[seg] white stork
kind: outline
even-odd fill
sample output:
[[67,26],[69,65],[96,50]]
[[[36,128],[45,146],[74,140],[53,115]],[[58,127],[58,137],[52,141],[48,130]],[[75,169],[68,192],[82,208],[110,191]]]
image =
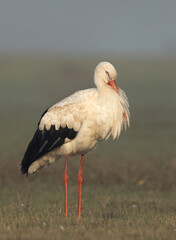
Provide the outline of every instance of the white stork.
[[129,126],[129,116],[130,116],[128,100],[124,91],[117,87],[116,82],[117,72],[111,63],[107,62],[100,62],[96,68],[94,74],[94,82],[97,88],[88,89],[77,92],[59,102],[52,106],[44,112],[38,124],[38,127],[33,138],[29,144],[21,164],[21,170],[23,174],[32,174],[44,166],[55,162],[60,156],[64,155],[66,158],[64,177],[65,187],[65,215],[67,218],[67,196],[68,172],[67,167],[69,155],[81,154],[81,160],[78,175],[78,217],[80,220],[81,212],[81,193],[83,181],[83,167],[85,158],[85,154],[95,147],[99,140],[107,139],[111,136],[115,139],[119,137],[120,133],[123,128]]

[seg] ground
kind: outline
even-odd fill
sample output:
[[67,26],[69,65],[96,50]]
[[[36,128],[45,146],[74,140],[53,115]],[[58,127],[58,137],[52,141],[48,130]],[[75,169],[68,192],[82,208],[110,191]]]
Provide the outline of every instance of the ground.
[[77,219],[77,173],[80,159],[79,155],[69,160],[68,211],[68,219],[64,219],[64,186],[63,181],[64,159],[60,159],[57,163],[40,171],[36,174],[27,178],[20,174],[20,162],[28,143],[31,139],[41,114],[48,107],[78,89],[93,87],[92,77],[94,68],[101,58],[87,59],[83,58],[71,59],[67,57],[37,56],[0,56],[0,76],[1,80],[0,95],[1,122],[0,129],[1,134],[0,143],[0,187],[1,191],[0,204],[0,239],[74,239],[110,239],[133,240],[176,239],[176,207],[175,203],[176,185],[176,151],[175,147],[176,137],[176,115],[175,106],[176,73],[175,69],[176,59],[134,59],[130,58],[108,59],[117,67],[118,73],[117,85],[126,91],[131,105],[131,127],[121,135],[118,141],[109,140],[101,143],[96,149],[87,155],[84,170],[84,178],[82,208],[82,218],[80,223]]

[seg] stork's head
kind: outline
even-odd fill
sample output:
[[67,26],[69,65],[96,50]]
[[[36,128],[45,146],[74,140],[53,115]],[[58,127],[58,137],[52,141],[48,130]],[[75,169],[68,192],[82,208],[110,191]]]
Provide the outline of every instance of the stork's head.
[[113,88],[118,94],[118,89],[116,85],[116,82],[117,74],[116,70],[112,64],[108,62],[100,62],[95,69],[94,77],[95,85],[96,85],[98,89],[102,89],[102,88],[106,87]]

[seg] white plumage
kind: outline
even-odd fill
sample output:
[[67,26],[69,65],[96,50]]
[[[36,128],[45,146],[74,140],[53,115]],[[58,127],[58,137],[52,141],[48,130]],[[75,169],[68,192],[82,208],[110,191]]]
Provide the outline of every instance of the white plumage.
[[78,132],[74,139],[65,138],[64,144],[62,144],[59,148],[55,148],[50,152],[46,154],[39,159],[34,161],[29,167],[28,171],[30,174],[47,164],[54,162],[60,155],[73,154],[85,154],[89,151],[94,148],[98,141],[104,139],[108,139],[112,135],[113,139],[118,138],[122,129],[128,125],[129,125],[129,104],[125,92],[118,88],[119,94],[110,86],[107,83],[116,79],[116,70],[109,62],[101,62],[95,70],[94,80],[97,88],[95,88],[79,91],[66,98],[49,108],[40,121],[38,130],[43,131],[45,127],[48,132],[53,124],[58,131],[60,127],[65,128],[66,126],[70,129],[72,129]]

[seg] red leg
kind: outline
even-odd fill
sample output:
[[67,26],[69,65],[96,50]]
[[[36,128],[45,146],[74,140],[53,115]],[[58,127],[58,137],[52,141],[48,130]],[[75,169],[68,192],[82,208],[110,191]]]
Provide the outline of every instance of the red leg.
[[67,198],[67,186],[69,178],[68,173],[68,169],[67,164],[68,166],[68,160],[69,156],[67,153],[66,157],[65,168],[64,176],[65,190],[65,217],[67,217],[68,213]]
[[80,168],[79,166],[78,176],[77,180],[78,178],[78,214],[77,212],[78,216],[79,221],[81,217],[81,193],[83,182],[83,169],[85,157],[85,155],[81,155]]

